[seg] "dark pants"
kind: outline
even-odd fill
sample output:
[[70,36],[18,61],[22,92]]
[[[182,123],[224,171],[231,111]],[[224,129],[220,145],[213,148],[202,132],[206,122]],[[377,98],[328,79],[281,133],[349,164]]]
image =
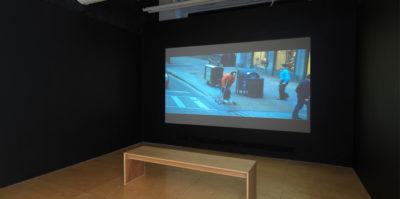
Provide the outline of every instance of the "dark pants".
[[299,95],[297,98],[297,103],[294,109],[292,114],[292,118],[298,118],[298,114],[301,109],[302,109],[305,104],[307,108],[307,121],[310,117],[310,108],[309,104],[310,106],[309,100],[308,102],[303,98],[299,98]]
[[229,100],[231,95],[231,91],[230,88],[224,88],[224,86],[221,90],[223,95],[223,99],[225,100]]
[[286,84],[283,84],[283,80],[282,79],[279,85],[279,95],[280,99],[286,99],[290,96],[285,92],[286,85],[287,86],[289,81],[286,82]]

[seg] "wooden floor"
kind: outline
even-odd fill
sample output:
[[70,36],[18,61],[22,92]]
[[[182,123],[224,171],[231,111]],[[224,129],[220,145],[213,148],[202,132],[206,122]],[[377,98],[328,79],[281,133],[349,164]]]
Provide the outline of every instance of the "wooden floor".
[[[245,180],[243,179],[171,167],[152,164],[148,164],[146,168],[146,175],[124,186],[123,181],[123,152],[133,147],[130,147],[114,152],[35,178],[4,188],[0,189],[0,199],[130,199],[245,199]],[[369,199],[369,196],[352,168],[341,167],[294,161],[207,151],[190,149],[193,151],[251,159],[257,160],[257,199]]]

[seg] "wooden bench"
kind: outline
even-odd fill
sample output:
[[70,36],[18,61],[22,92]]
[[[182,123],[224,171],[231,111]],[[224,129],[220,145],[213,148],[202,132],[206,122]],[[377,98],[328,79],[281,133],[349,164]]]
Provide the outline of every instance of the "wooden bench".
[[131,181],[141,176],[145,175],[145,162],[171,166],[207,172],[242,178],[246,178],[246,199],[256,199],[256,161],[237,158],[205,154],[193,152],[178,150],[152,146],[140,146],[124,153],[124,183],[125,185]]

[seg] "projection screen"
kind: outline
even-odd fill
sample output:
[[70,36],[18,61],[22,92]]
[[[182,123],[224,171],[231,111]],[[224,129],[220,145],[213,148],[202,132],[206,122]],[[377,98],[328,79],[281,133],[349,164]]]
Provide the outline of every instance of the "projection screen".
[[311,103],[311,51],[310,46],[311,38],[297,38],[246,42],[197,46],[169,48],[165,49],[165,122],[172,124],[181,124],[253,129],[310,133]]

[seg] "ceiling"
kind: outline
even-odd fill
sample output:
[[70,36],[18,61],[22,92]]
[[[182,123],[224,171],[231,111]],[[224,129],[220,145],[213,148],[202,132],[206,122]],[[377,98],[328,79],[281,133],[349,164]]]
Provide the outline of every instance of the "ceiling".
[[[153,21],[158,21],[158,14],[150,14],[143,12],[143,8],[159,5],[159,2],[163,2],[167,1],[171,2],[178,2],[184,0],[109,0],[85,6],[80,4],[77,0],[42,0],[65,8],[69,10],[101,21],[133,32],[140,32],[142,27],[150,20]],[[216,9],[234,7],[232,2],[236,1],[238,5],[247,3],[251,6],[251,2],[268,2],[273,0],[232,0],[231,2],[227,1],[220,4],[215,4],[203,6],[198,6],[194,8],[186,8],[181,10],[180,12],[187,16],[187,14],[211,10]],[[283,4],[290,2],[303,1],[312,1],[310,0],[274,0],[274,5]],[[173,10],[172,13],[173,17],[167,19],[179,18]],[[259,5],[265,6],[265,3]]]
[[133,32],[140,31],[141,26],[148,18],[149,14],[142,12],[142,9],[145,7],[156,5],[158,4],[158,0],[109,0],[102,2],[84,6],[75,0],[42,0],[65,8],[69,10],[104,22],[121,28],[129,30]]

